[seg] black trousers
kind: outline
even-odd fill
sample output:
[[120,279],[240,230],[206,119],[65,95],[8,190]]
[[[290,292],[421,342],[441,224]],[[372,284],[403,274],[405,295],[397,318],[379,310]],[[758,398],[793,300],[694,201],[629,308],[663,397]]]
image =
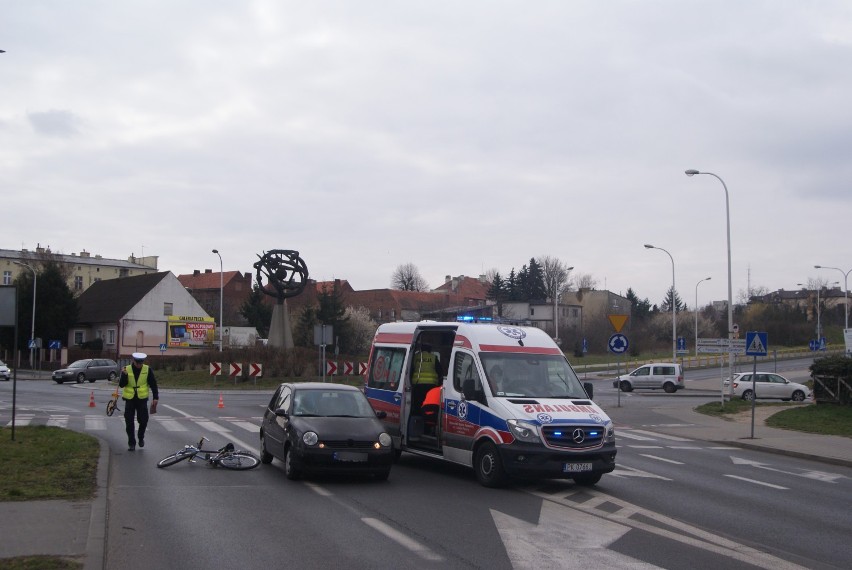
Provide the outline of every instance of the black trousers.
[[135,419],[138,419],[139,428],[138,429],[138,438],[143,440],[149,419],[148,403],[148,399],[133,398],[125,401],[124,417],[126,426],[126,432],[128,436],[128,445],[136,445],[136,440]]

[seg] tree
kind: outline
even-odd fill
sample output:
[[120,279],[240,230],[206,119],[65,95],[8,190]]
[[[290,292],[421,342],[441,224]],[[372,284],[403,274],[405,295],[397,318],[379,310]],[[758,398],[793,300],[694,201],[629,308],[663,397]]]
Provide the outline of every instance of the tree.
[[[70,329],[77,321],[79,309],[76,299],[69,288],[58,263],[48,258],[43,263],[41,271],[37,270],[36,293],[35,337],[42,338],[44,347],[51,340],[62,340],[64,345]],[[15,281],[18,291],[18,318],[19,328],[18,349],[27,350],[32,324],[33,276],[32,271],[21,272]],[[13,346],[14,331],[10,328],[3,331],[2,342],[3,346]]]
[[503,316],[503,302],[507,301],[508,295],[507,285],[498,272],[496,272],[493,277],[488,291],[485,296],[490,300],[494,301],[497,308],[497,316]]
[[369,309],[362,307],[354,307],[347,307],[345,316],[351,327],[351,336],[349,344],[351,354],[368,354],[373,338],[379,325],[371,318]]
[[268,334],[268,330],[271,323],[272,307],[264,302],[265,295],[259,284],[255,283],[249,297],[243,304],[240,309],[240,314],[248,321],[249,325],[255,327],[262,338],[266,338]]
[[429,291],[429,285],[420,273],[418,267],[410,262],[398,266],[394,271],[391,280],[391,288],[406,291]]
[[681,300],[677,292],[673,287],[669,287],[665,298],[659,307],[661,312],[672,312],[672,300],[674,297],[674,303],[675,311],[678,312],[684,311],[686,307],[685,303]]
[[552,300],[557,299],[562,292],[568,290],[570,283],[569,279],[571,269],[563,262],[557,258],[547,255],[540,257],[540,261],[545,289],[546,296]]
[[577,289],[594,289],[598,286],[598,281],[590,274],[578,274],[576,278],[576,285]]
[[638,296],[632,288],[628,288],[625,298],[631,302],[632,311],[631,318],[635,324],[639,325],[647,321],[651,315],[651,304],[647,298],[640,300]]
[[530,301],[535,300],[543,300],[547,298],[547,288],[545,282],[543,268],[535,258],[530,258],[526,283],[526,300]]

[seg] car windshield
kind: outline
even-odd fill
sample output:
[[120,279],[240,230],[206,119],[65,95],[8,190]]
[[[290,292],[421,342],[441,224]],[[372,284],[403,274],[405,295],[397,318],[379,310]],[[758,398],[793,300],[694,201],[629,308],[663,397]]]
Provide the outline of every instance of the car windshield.
[[579,380],[565,358],[560,355],[534,355],[484,352],[480,355],[492,393],[497,396],[508,397],[557,398],[588,398]]
[[347,417],[375,417],[375,414],[367,400],[361,392],[351,391],[316,389],[304,389],[295,391],[293,406],[293,416]]
[[69,365],[69,368],[84,368],[88,365],[88,360],[79,360]]

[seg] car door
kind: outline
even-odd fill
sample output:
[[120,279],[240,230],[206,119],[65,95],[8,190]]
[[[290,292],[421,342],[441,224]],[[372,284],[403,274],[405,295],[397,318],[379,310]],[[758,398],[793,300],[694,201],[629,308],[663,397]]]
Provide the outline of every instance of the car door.
[[790,398],[791,396],[789,387],[784,378],[776,374],[765,374],[766,382],[766,392],[768,393],[767,397],[783,399]]
[[650,387],[651,366],[643,366],[632,372],[630,381],[635,388],[646,388]]
[[292,389],[288,386],[281,386],[272,397],[266,411],[265,412],[262,425],[266,450],[273,455],[279,458],[283,458],[284,452],[284,446],[287,435],[286,429],[288,420],[275,414],[276,410],[283,409],[290,413],[291,411]]

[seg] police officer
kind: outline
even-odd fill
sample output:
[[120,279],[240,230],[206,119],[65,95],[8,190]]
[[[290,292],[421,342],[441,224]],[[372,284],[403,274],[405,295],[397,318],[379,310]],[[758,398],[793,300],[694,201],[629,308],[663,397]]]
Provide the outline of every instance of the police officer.
[[124,416],[128,438],[128,451],[135,451],[137,440],[135,426],[135,418],[138,418],[138,442],[140,447],[145,447],[144,437],[149,417],[148,402],[149,392],[152,397],[150,409],[150,414],[156,414],[158,399],[158,389],[153,370],[144,362],[147,357],[146,353],[136,352],[132,354],[132,363],[123,369],[119,382],[125,404]]
[[436,356],[431,351],[431,346],[428,344],[422,344],[419,350],[415,352],[414,357],[412,379],[412,384],[435,385],[440,384],[441,375],[441,365]]

